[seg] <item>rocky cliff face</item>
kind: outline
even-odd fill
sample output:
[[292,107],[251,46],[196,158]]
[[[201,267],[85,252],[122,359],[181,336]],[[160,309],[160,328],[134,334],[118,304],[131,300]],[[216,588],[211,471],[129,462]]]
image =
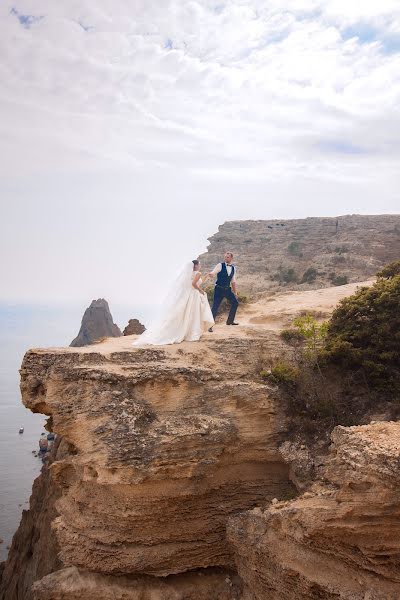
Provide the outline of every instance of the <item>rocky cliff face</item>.
[[239,572],[245,582],[244,600],[286,600],[309,599],[394,600],[400,598],[400,465],[399,461],[400,439],[400,422],[388,422],[348,428],[338,427],[333,431],[330,457],[320,472],[320,476],[310,490],[294,501],[265,505],[231,519],[228,528],[228,536],[235,548]]
[[121,331],[117,325],[113,323],[113,319],[107,301],[104,299],[92,300],[91,305],[87,308],[83,316],[80,330],[77,337],[70,344],[71,347],[80,347],[91,344],[103,338],[110,337],[118,337],[122,335]]
[[[261,381],[260,370],[276,362],[285,351],[278,332],[304,310],[327,316],[340,298],[355,291],[355,284],[320,290],[286,291],[239,309],[240,328],[217,325],[213,334],[206,334],[200,342],[144,349],[132,348],[132,337],[124,336],[81,348],[32,350],[25,355],[21,371],[21,389],[24,404],[33,411],[50,415],[49,426],[58,436],[50,463],[35,482],[29,511],[25,511],[1,575],[0,600],[257,600],[393,600],[400,597],[398,524],[400,509],[400,423],[381,423],[333,430],[331,454],[316,461],[307,448],[297,448],[288,441],[285,401]],[[310,472],[317,476],[310,486]]]
[[394,600],[400,597],[399,561],[400,467],[400,423],[381,423],[333,430],[330,455],[316,466],[317,476],[309,489],[296,498],[290,461],[299,456],[288,448],[284,403],[259,380],[259,367],[282,353],[279,337],[266,327],[248,325],[241,331],[211,335],[200,343],[149,349],[132,349],[126,337],[83,349],[35,350],[26,354],[21,371],[23,402],[32,410],[48,414],[58,437],[50,464],[35,482],[29,511],[25,511],[4,568],[0,593],[1,600],[204,600],[334,600]]
[[238,268],[238,282],[242,291],[253,293],[279,289],[283,286],[287,289],[315,289],[350,282],[362,281],[373,275],[385,264],[398,258],[400,254],[400,215],[379,215],[373,216],[349,215],[336,218],[314,218],[280,221],[236,221],[228,222],[219,227],[219,231],[209,239],[210,243],[207,252],[200,257],[206,269],[210,268],[223,259],[224,251],[231,250],[235,253],[234,261]]
[[[68,443],[68,451],[56,456],[42,480],[47,481],[43,501],[48,519],[45,524],[22,528],[14,539],[4,574],[2,599],[29,599],[29,584],[35,582],[33,598],[92,598],[94,584],[104,590],[104,597],[139,598],[239,598],[240,586],[234,578],[235,566],[232,549],[226,538],[226,525],[230,516],[274,497],[286,497],[293,494],[287,466],[277,450],[285,435],[285,407],[271,397],[258,376],[264,353],[272,354],[279,351],[279,342],[273,337],[258,333],[241,339],[212,338],[208,341],[156,349],[132,349],[126,337],[113,341],[112,352],[106,344],[77,350],[68,349],[30,351],[25,357],[21,372],[21,387],[24,404],[32,410],[50,415],[53,430]],[[43,547],[29,542],[34,536],[39,541],[51,532],[52,540],[51,553],[57,562],[46,560],[40,564]],[[41,511],[34,500],[31,506],[30,519],[35,523]],[[31,549],[21,555],[21,548],[29,543]],[[18,577],[13,567],[18,562],[20,566]]]

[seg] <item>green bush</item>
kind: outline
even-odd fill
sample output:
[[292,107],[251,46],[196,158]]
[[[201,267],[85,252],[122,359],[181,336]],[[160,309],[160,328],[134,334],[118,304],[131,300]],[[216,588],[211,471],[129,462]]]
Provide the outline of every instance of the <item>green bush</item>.
[[304,336],[299,330],[295,329],[285,329],[280,332],[280,336],[286,343],[294,345],[298,343],[304,342],[305,339]]
[[342,300],[327,323],[319,322],[309,313],[293,321],[294,328],[281,331],[281,337],[293,346],[291,353],[291,363],[280,361],[271,370],[261,372],[264,379],[280,387],[286,402],[291,437],[305,439],[311,444],[322,441],[328,446],[330,431],[337,425],[358,425],[375,412],[385,411],[392,420],[400,418],[400,265],[400,261],[387,266],[378,273],[378,281],[371,287],[362,287],[353,295]]
[[348,284],[348,277],[345,275],[337,275],[334,272],[329,274],[329,278],[333,285],[335,286],[339,286]]
[[353,295],[342,300],[334,312],[329,323],[326,344],[323,355],[325,361],[339,365],[343,368],[362,372],[365,379],[370,388],[384,390],[390,394],[400,393],[400,275],[390,275],[390,272],[397,272],[393,267],[382,270],[387,278],[379,277],[377,282],[370,288],[364,287],[360,289]]
[[261,371],[261,377],[265,380],[277,385],[283,385],[288,388],[295,388],[299,373],[298,369],[294,367],[288,363],[283,361],[279,361],[269,370],[265,370]]
[[317,277],[318,273],[316,269],[313,267],[309,267],[303,274],[301,281],[301,283],[311,283],[315,281]]
[[287,283],[295,282],[297,281],[297,277],[294,269],[290,267],[280,267],[277,273],[276,273],[272,276],[272,280],[278,281],[278,282],[286,284]]
[[399,261],[395,261],[385,266],[382,270],[377,273],[377,278],[390,279],[396,275],[400,275],[400,259]]

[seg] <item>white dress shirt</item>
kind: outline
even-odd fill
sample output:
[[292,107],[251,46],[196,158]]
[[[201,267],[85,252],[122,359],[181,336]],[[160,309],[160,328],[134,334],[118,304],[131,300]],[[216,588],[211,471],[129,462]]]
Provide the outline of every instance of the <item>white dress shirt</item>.
[[[218,263],[211,272],[213,275],[217,275],[222,269],[222,264],[224,263]],[[230,276],[232,269],[232,265],[229,265],[225,263],[228,275],[229,276]],[[235,271],[232,279],[231,282],[235,282],[236,280],[236,268],[235,266]]]

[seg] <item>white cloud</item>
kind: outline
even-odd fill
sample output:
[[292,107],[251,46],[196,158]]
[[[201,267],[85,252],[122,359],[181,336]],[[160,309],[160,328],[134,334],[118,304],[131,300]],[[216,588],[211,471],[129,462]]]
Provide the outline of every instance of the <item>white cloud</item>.
[[[398,187],[400,71],[400,7],[396,0],[353,2],[341,0],[220,0],[144,0],[53,3],[48,0],[19,0],[0,6],[0,125],[1,183],[3,205],[9,212],[9,225],[1,239],[6,248],[17,240],[23,249],[34,239],[30,226],[34,222],[44,244],[37,257],[50,271],[63,260],[70,266],[67,281],[51,286],[30,284],[28,293],[33,297],[70,293],[76,262],[65,245],[55,251],[52,259],[43,255],[45,243],[53,237],[42,225],[47,222],[60,240],[61,223],[45,214],[57,194],[70,199],[65,223],[81,219],[79,202],[106,210],[116,202],[112,190],[119,194],[117,215],[107,221],[114,228],[109,247],[110,267],[118,262],[116,221],[134,213],[141,226],[134,234],[138,247],[147,248],[147,261],[158,255],[148,247],[154,220],[159,214],[165,222],[152,246],[166,246],[186,229],[193,230],[193,243],[168,250],[168,259],[178,264],[181,252],[196,253],[204,248],[204,234],[211,234],[221,220],[238,217],[299,216],[299,203],[304,214],[393,211]],[[24,253],[18,249],[15,260],[5,267],[8,284],[2,297],[23,295],[18,279]],[[9,209],[13,202],[24,206],[34,199],[41,219],[30,213],[23,239],[18,237],[17,224],[21,214]],[[94,208],[87,243],[97,245],[96,224],[101,231],[107,222]],[[94,273],[86,289],[73,291],[76,297],[102,286],[101,272]],[[328,198],[340,188],[343,204],[318,204],[321,194]],[[146,272],[146,257],[133,266],[136,279]],[[119,299],[124,294],[121,278],[112,278]],[[76,234],[73,241],[82,256],[84,241]],[[195,213],[186,206],[195,199],[197,205]],[[150,198],[157,216],[147,209]],[[91,259],[82,257],[87,270]]]

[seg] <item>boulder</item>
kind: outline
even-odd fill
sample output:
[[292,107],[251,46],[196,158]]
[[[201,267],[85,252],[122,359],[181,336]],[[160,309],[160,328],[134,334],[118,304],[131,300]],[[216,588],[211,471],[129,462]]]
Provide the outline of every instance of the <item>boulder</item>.
[[127,326],[125,328],[123,332],[124,337],[125,336],[132,335],[139,335],[143,333],[146,329],[146,327],[137,319],[130,319]]

